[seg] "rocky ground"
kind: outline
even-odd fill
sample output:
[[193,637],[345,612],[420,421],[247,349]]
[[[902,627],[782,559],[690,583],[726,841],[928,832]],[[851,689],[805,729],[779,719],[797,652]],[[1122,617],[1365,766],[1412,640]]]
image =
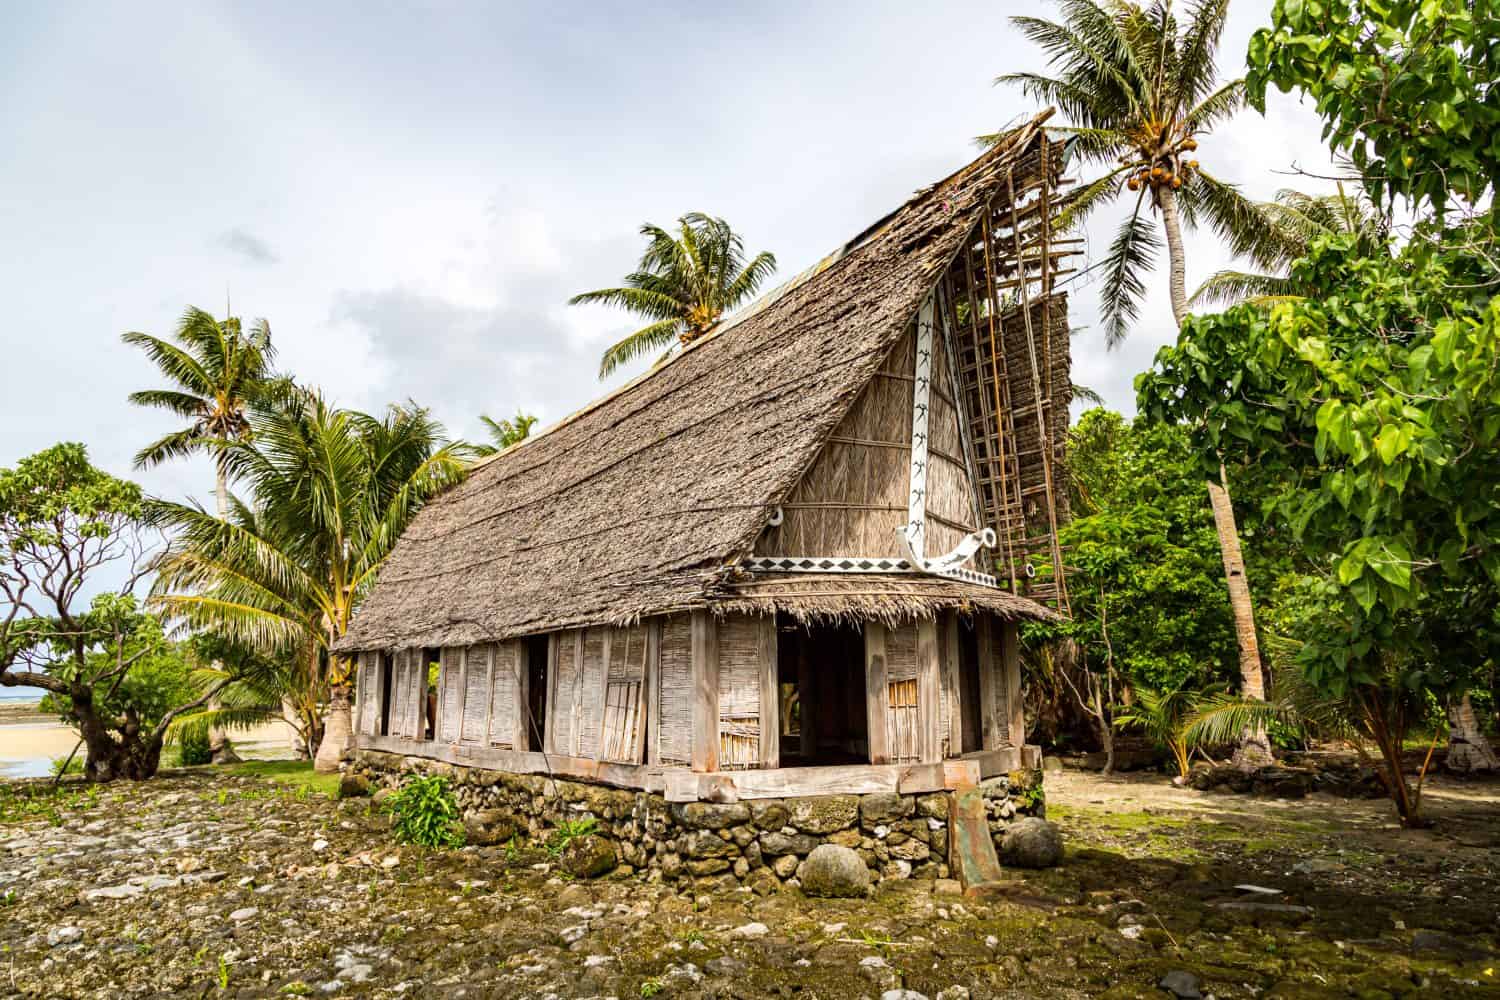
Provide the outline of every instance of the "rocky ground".
[[1163,979],[1181,996],[1256,997],[1499,996],[1500,787],[1440,784],[1428,800],[1438,828],[1413,834],[1391,828],[1385,804],[1312,797],[1289,803],[1172,789],[1159,779],[1106,780],[1077,774],[1049,775],[1049,809],[1070,840],[1063,867],[1015,876],[1005,893],[982,901],[960,898],[946,882],[887,882],[865,901],[815,901],[790,890],[763,895],[721,884],[652,884],[635,877],[584,883],[562,879],[544,847],[517,844],[434,853],[392,845],[387,820],[365,799],[330,800],[314,785],[220,771],[32,797],[0,785],[0,996],[55,997],[776,997],[1164,997]]

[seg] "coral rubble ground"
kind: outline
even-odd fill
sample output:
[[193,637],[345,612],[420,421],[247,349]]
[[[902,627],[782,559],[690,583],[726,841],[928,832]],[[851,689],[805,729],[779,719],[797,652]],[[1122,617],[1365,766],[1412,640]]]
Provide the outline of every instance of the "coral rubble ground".
[[519,843],[436,853],[392,844],[388,819],[367,799],[331,800],[314,786],[250,774],[201,772],[37,795],[17,784],[0,788],[0,997],[806,997],[973,997],[1380,997],[1499,995],[1500,787],[1442,783],[1428,800],[1438,826],[1418,833],[1392,829],[1386,804],[1324,798],[1274,802],[1169,788],[1159,779],[1106,780],[1072,773],[1049,777],[1049,812],[1068,836],[1068,857],[1059,869],[1019,873],[987,898],[965,898],[947,881],[887,881],[861,900],[814,900],[789,889],[758,894],[730,880],[649,881],[639,875],[580,882],[562,877],[544,846]]

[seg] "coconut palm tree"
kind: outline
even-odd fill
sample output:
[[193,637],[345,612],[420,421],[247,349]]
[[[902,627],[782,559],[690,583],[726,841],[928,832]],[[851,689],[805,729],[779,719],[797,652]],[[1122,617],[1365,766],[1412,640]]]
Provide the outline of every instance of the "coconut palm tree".
[[136,468],[149,468],[167,460],[207,451],[214,456],[216,472],[215,501],[220,518],[228,514],[227,447],[248,438],[251,432],[250,410],[287,383],[272,370],[275,354],[269,326],[264,319],[256,320],[247,336],[238,318],[228,317],[221,322],[204,310],[189,306],[178,323],[172,342],[138,331],[122,335],[124,343],[141,348],[169,383],[169,388],[138,391],[128,397],[133,404],[165,409],[190,422],[185,427],[167,434],[142,449],[135,457]]
[[582,293],[571,298],[568,304],[601,303],[623,308],[651,322],[605,350],[599,372],[601,380],[629,361],[677,342],[686,345],[712,331],[728,311],[749,300],[777,267],[774,255],[764,251],[746,263],[742,239],[725,220],[692,211],[679,219],[677,235],[647,222],[639,231],[649,242],[636,270],[626,277],[624,286]]
[[[1100,207],[1124,195],[1134,203],[1106,253],[1101,301],[1107,345],[1118,346],[1138,316],[1146,272],[1154,266],[1162,244],[1150,215],[1159,217],[1167,249],[1172,310],[1179,327],[1188,315],[1183,228],[1209,227],[1238,255],[1248,256],[1262,267],[1273,267],[1288,252],[1281,235],[1234,186],[1220,180],[1197,159],[1201,139],[1243,107],[1245,95],[1242,78],[1219,83],[1214,60],[1227,17],[1228,0],[1200,0],[1188,7],[1186,22],[1180,22],[1169,0],[1152,0],[1146,6],[1125,0],[1058,0],[1061,22],[1030,16],[1013,17],[1011,22],[1047,53],[1051,75],[1023,72],[1001,75],[995,83],[1019,86],[1026,95],[1056,105],[1072,122],[1053,131],[1067,137],[1073,155],[1082,163],[1101,166],[1103,173],[1082,185],[1060,214],[1059,230],[1079,225]],[[1247,697],[1263,698],[1265,689],[1251,601],[1225,476],[1221,467],[1219,481],[1208,483],[1240,652],[1242,691]],[[1270,762],[1270,747],[1262,732],[1249,733],[1237,758],[1245,768]]]
[[473,453],[479,457],[486,457],[497,453],[527,438],[537,422],[537,417],[518,410],[513,418],[497,420],[482,414],[479,419],[485,426],[492,442],[472,446]]
[[229,517],[219,520],[196,505],[159,501],[153,505],[153,520],[175,534],[153,590],[153,603],[167,614],[269,655],[301,655],[303,669],[328,696],[316,760],[320,770],[334,770],[351,734],[349,696],[350,662],[332,650],[403,530],[426,500],[463,477],[470,455],[466,446],[445,441],[441,425],[415,404],[391,407],[383,418],[329,406],[319,395],[303,392],[255,422],[254,436],[225,450],[229,476],[250,484],[253,505],[231,496]]
[[1283,246],[1272,272],[1250,272],[1231,269],[1220,270],[1204,281],[1189,300],[1189,305],[1206,304],[1231,305],[1244,300],[1266,305],[1278,300],[1309,294],[1288,272],[1292,260],[1306,255],[1315,239],[1322,236],[1353,235],[1360,253],[1366,256],[1389,253],[1387,219],[1360,195],[1348,195],[1340,182],[1336,194],[1312,195],[1289,189],[1278,191],[1273,202],[1257,203],[1255,207],[1280,234],[1279,241]]

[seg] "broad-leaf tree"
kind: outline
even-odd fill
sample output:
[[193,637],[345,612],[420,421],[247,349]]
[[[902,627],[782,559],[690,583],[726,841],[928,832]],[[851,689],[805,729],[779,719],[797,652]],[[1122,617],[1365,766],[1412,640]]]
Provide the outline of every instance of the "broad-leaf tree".
[[[1155,265],[1164,237],[1168,253],[1170,300],[1178,325],[1188,316],[1183,228],[1210,228],[1236,255],[1248,255],[1266,267],[1284,258],[1276,230],[1234,186],[1219,179],[1198,160],[1200,140],[1241,109],[1245,99],[1244,80],[1218,81],[1215,59],[1227,16],[1229,0],[1209,0],[1189,6],[1182,22],[1168,0],[1141,5],[1124,0],[1058,0],[1060,22],[1024,15],[1011,21],[1047,54],[1051,73],[1014,72],[997,77],[996,83],[1019,86],[1025,94],[1058,106],[1071,122],[1055,131],[1067,137],[1078,161],[1101,171],[1072,197],[1059,220],[1059,229],[1079,225],[1101,206],[1124,196],[1131,208],[1105,255],[1101,301],[1107,344],[1117,346],[1138,316],[1147,272]],[[1264,683],[1250,593],[1227,484],[1220,474],[1207,482],[1239,644],[1242,690],[1252,697],[1264,697]],[[1261,733],[1248,733],[1237,760],[1250,768],[1270,761],[1269,744]]]
[[621,307],[649,323],[607,349],[601,360],[599,376],[604,379],[623,364],[676,343],[686,345],[712,331],[729,311],[751,299],[776,267],[775,255],[764,251],[747,261],[742,239],[724,219],[693,212],[679,218],[675,232],[647,223],[640,230],[648,245],[635,271],[627,276],[622,286],[582,293],[570,299],[569,304],[598,303]]
[[316,761],[322,770],[334,769],[351,736],[349,701],[352,663],[332,651],[398,538],[426,500],[462,478],[470,456],[465,446],[445,441],[442,427],[417,405],[393,406],[382,418],[330,406],[318,396],[306,392],[256,422],[254,437],[226,451],[229,474],[250,487],[249,502],[231,496],[230,516],[222,521],[195,505],[156,501],[152,516],[176,535],[161,566],[153,598],[164,611],[267,655],[301,657],[301,668],[328,697]]
[[146,779],[155,774],[172,720],[206,702],[229,678],[193,697],[178,688],[164,693],[150,687],[135,672],[168,646],[158,621],[142,613],[131,593],[151,563],[147,535],[142,532],[143,501],[139,487],[92,467],[82,444],[61,444],[21,460],[14,468],[0,469],[0,592],[4,598],[0,621],[0,686],[36,686],[52,695],[85,744],[85,773],[91,780]]
[[1500,169],[1500,54],[1494,42],[1500,35],[1500,5],[1493,0],[1277,0],[1270,25],[1251,37],[1247,82],[1249,101],[1262,111],[1268,86],[1295,90],[1313,99],[1324,122],[1324,135],[1335,152],[1349,156],[1373,202],[1381,205],[1399,196],[1443,212],[1455,198],[1476,205],[1492,192]]
[[1490,298],[1494,269],[1467,233],[1453,235],[1450,249],[1436,250],[1424,240],[1395,255],[1364,256],[1348,235],[1321,238],[1291,272],[1294,279],[1319,293],[1262,309],[1245,305],[1186,323],[1176,345],[1159,351],[1154,369],[1137,380],[1140,407],[1153,418],[1187,425],[1205,467],[1224,460],[1248,467],[1278,491],[1266,515],[1291,533],[1325,575],[1328,610],[1302,648],[1302,670],[1313,687],[1360,706],[1365,730],[1384,754],[1386,778],[1403,823],[1420,823],[1419,800],[1400,767],[1401,737],[1413,720],[1409,698],[1424,689],[1439,694],[1466,688],[1469,663],[1422,664],[1424,604],[1443,592],[1493,591],[1500,583],[1500,299]]

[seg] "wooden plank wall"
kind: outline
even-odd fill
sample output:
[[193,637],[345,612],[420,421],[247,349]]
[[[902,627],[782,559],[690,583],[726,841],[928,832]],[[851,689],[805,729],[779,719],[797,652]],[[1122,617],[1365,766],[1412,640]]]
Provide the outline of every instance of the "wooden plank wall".
[[660,680],[654,705],[655,727],[654,756],[652,762],[670,765],[692,763],[692,743],[694,700],[691,615],[678,614],[666,617],[661,623],[660,660]]
[[717,628],[718,662],[719,769],[726,770],[760,767],[762,762],[762,685],[767,647],[766,631],[771,630],[770,647],[774,655],[774,620],[769,617],[734,615],[720,621]]
[[938,322],[934,331],[929,406],[929,446],[926,503],[926,555],[930,557],[949,552],[968,534],[976,530],[976,496],[964,455],[966,444],[961,433],[957,401],[954,396],[955,380],[950,370],[950,351],[943,334],[943,324]]

